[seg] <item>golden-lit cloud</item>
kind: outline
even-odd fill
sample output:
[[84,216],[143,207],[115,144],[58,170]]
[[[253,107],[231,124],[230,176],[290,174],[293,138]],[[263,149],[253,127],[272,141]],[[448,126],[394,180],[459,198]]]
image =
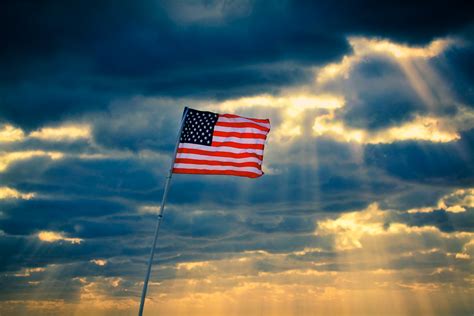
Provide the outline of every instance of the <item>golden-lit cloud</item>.
[[[74,124],[70,123],[54,127],[44,127],[38,130],[32,132],[27,135],[20,129],[8,124],[4,125],[0,128],[0,143],[26,141],[30,139],[38,139],[46,141],[70,141],[82,139],[91,139],[91,127],[86,124]],[[52,151],[37,149],[32,150],[12,151],[0,151],[0,172],[5,171],[9,165],[17,161],[30,159],[34,157],[48,157],[54,160],[63,158],[66,154],[58,151]],[[82,158],[81,155],[88,155],[86,154],[80,154],[78,158]],[[101,155],[100,153],[96,155]]]
[[339,77],[347,79],[354,65],[359,63],[368,56],[380,54],[391,57],[402,62],[408,59],[425,59],[432,58],[439,55],[448,48],[460,42],[450,38],[438,39],[433,41],[429,44],[423,47],[414,47],[400,44],[387,40],[362,37],[348,37],[349,44],[352,48],[352,53],[343,57],[340,62],[329,64],[317,70],[316,81],[320,84]]
[[[456,269],[426,268],[422,273],[416,269],[397,269],[390,266],[389,258],[393,259],[401,254],[392,255],[380,244],[377,252],[370,248],[370,254],[356,250],[353,254],[342,250],[341,256],[328,260],[343,267],[334,271],[318,270],[323,265],[315,265],[310,262],[286,262],[289,268],[282,271],[274,270],[258,271],[254,268],[264,261],[269,267],[277,267],[285,263],[287,255],[262,252],[247,253],[235,258],[201,262],[183,263],[179,266],[188,268],[178,270],[176,279],[153,284],[150,288],[150,298],[147,302],[146,309],[149,313],[208,315],[236,314],[255,315],[263,314],[282,315],[301,315],[303,310],[310,310],[312,315],[353,315],[355,311],[361,314],[370,314],[374,311],[386,314],[392,313],[399,314],[412,313],[429,314],[432,307],[438,310],[449,310],[449,306],[455,301],[463,307],[465,299],[474,292],[465,284],[453,293],[446,292],[453,284],[434,281],[448,274],[453,276],[453,281],[466,274],[457,274]],[[447,297],[450,303],[445,306],[443,300],[422,304],[418,301]],[[437,249],[420,250],[420,256],[437,255]],[[379,228],[369,227],[365,232],[379,234]],[[403,238],[403,234],[400,234],[389,238]],[[402,254],[409,260],[413,254]],[[370,268],[381,264],[383,268]],[[425,276],[427,280],[420,279],[420,274]],[[351,262],[362,264],[352,266]],[[379,236],[373,235],[374,240]]]
[[29,137],[33,138],[37,138],[42,140],[53,141],[67,141],[81,139],[91,139],[91,126],[84,124],[66,124],[61,126],[53,127],[44,127],[36,131],[30,132]]
[[110,294],[117,291],[127,295],[127,289],[122,289],[123,279],[119,277],[93,277],[89,278],[83,277],[84,278],[77,278],[81,285],[79,296],[79,304],[76,304],[75,308],[78,313],[91,315],[98,314],[102,314],[106,311],[113,312],[122,312],[125,310],[130,310],[137,305],[136,301],[130,297],[125,297],[121,299],[120,297],[115,297]]
[[182,269],[187,270],[191,270],[197,268],[209,267],[210,263],[209,261],[202,261],[200,262],[186,262],[177,264],[177,268],[178,270]]
[[[4,171],[12,164],[18,161],[31,159],[37,157],[46,157],[50,159],[55,160],[66,158],[74,158],[86,160],[118,159],[137,158],[144,160],[168,160],[169,158],[166,154],[154,152],[149,150],[142,150],[135,153],[125,150],[113,150],[115,149],[106,150],[98,146],[94,146],[94,151],[90,152],[71,153],[59,151],[44,150],[38,149],[33,150],[11,151],[0,151],[0,172]],[[22,139],[16,141],[25,140],[29,137],[52,141],[63,141],[74,140],[91,137],[89,127],[67,125],[69,126],[57,128],[45,128],[38,131],[34,132],[29,136]]]
[[316,84],[320,85],[335,79],[348,79],[354,66],[363,62],[367,59],[379,55],[394,60],[399,66],[414,90],[427,107],[431,109],[442,107],[446,104],[455,104],[458,110],[456,115],[447,119],[429,115],[416,117],[411,121],[375,132],[347,127],[342,120],[338,119],[335,111],[330,111],[326,114],[316,117],[313,129],[316,136],[329,135],[340,141],[378,144],[376,143],[389,143],[407,140],[418,140],[436,142],[448,142],[460,139],[459,132],[472,128],[474,124],[474,111],[468,107],[458,102],[445,81],[428,62],[429,59],[438,56],[451,46],[462,45],[461,41],[450,38],[437,39],[425,46],[416,47],[399,44],[388,40],[360,37],[349,37],[348,41],[352,48],[352,53],[343,57],[339,62],[327,65],[316,70]]
[[284,141],[293,139],[294,137],[301,136],[303,132],[303,121],[307,112],[313,110],[332,110],[344,107],[344,97],[328,94],[314,94],[307,92],[295,91],[297,92],[285,92],[278,96],[274,96],[267,94],[228,100],[221,103],[211,105],[210,109],[221,112],[242,113],[242,114],[255,115],[263,117],[268,115],[258,109],[265,110],[277,109],[281,114],[282,122],[277,126],[273,126],[270,137],[279,141]]
[[22,141],[29,138],[39,139],[49,141],[68,141],[80,139],[91,139],[91,126],[87,124],[80,124],[68,123],[63,125],[52,127],[44,127],[25,135],[25,132],[21,129],[9,124],[5,124],[0,127],[0,142],[15,142]]
[[[390,143],[409,140],[436,142],[452,142],[460,139],[460,131],[466,130],[474,126],[474,112],[467,106],[460,104],[450,92],[444,81],[425,61],[437,56],[450,47],[462,44],[453,38],[437,39],[425,46],[414,47],[400,44],[388,40],[359,37],[349,37],[348,41],[353,49],[352,53],[343,57],[339,63],[330,64],[316,70],[317,75],[316,86],[336,78],[348,78],[353,66],[374,55],[381,55],[395,60],[406,75],[412,86],[427,106],[436,106],[441,102],[445,104],[456,104],[458,109],[457,114],[448,119],[429,114],[416,116],[412,120],[376,131],[372,131],[361,128],[352,128],[346,125],[338,115],[342,108],[350,106],[346,101],[344,95],[339,95],[332,93],[325,93],[323,88],[319,93],[312,92],[310,88],[288,89],[277,95],[264,94],[233,99],[207,106],[211,111],[241,113],[256,116],[266,116],[269,111],[276,110],[279,115],[271,120],[278,123],[273,125],[270,140],[274,139],[278,141],[290,141],[303,135],[308,118],[314,117],[312,126],[313,136],[329,136],[339,141],[366,144]],[[434,93],[430,87],[436,87],[436,96]]]
[[433,117],[417,117],[412,121],[406,122],[399,126],[391,127],[378,133],[375,133],[369,138],[368,143],[382,143],[409,140],[419,140],[435,142],[448,142],[460,139],[460,135],[451,128],[441,119]]
[[12,142],[19,141],[24,139],[24,134],[23,130],[20,129],[8,124],[4,124],[4,125],[0,127],[0,143],[5,142]]
[[27,200],[31,199],[35,197],[35,193],[23,193],[11,188],[7,187],[0,187],[0,200],[3,199],[23,199]]
[[[311,311],[311,315],[344,315],[380,313],[387,314],[430,314],[433,309],[445,313],[453,312],[453,305],[462,310],[472,307],[470,298],[474,292],[469,280],[469,273],[461,268],[472,260],[470,254],[474,245],[472,233],[444,233],[433,227],[409,227],[400,223],[385,224],[391,210],[381,210],[375,203],[360,212],[345,213],[333,218],[319,220],[317,234],[335,236],[335,248],[333,255],[316,244],[298,251],[273,253],[263,250],[247,251],[233,254],[224,258],[199,261],[185,261],[174,264],[159,264],[157,268],[174,270],[174,277],[150,282],[145,312],[150,314],[171,315],[187,314],[200,315],[300,315],[305,311]],[[143,282],[131,283],[120,277],[78,277],[73,279],[79,286],[78,300],[59,303],[58,309],[67,314],[73,311],[80,314],[97,315],[109,313],[137,313],[138,301],[132,293],[139,293]],[[24,303],[32,313],[46,311],[49,305],[43,307],[32,300]],[[430,258],[448,260],[451,264],[427,266],[424,262]],[[450,245],[458,243],[464,244],[462,252],[449,252]],[[160,275],[164,270],[160,270],[155,274]],[[7,301],[3,305],[16,303]],[[423,265],[423,269],[418,268],[419,263]]]
[[93,259],[91,260],[90,261],[90,262],[95,264],[99,266],[105,266],[108,262],[107,260],[103,259]]
[[41,267],[38,267],[34,268],[26,268],[22,270],[21,271],[14,274],[14,276],[24,277],[28,277],[35,273],[43,272],[47,269]]
[[74,244],[80,244],[83,240],[79,238],[71,238],[65,237],[62,233],[50,231],[42,231],[37,234],[39,240],[50,243],[55,242],[61,241],[65,241]]
[[63,158],[64,154],[60,152],[54,151],[32,150],[28,150],[26,151],[0,152],[0,172],[5,170],[10,164],[15,162],[19,160],[23,160],[30,159],[34,157],[47,157],[54,160]]
[[355,55],[366,55],[376,53],[390,54],[397,58],[431,58],[437,56],[443,52],[449,47],[457,43],[453,38],[436,39],[424,47],[416,47],[394,43],[388,40],[378,39],[371,39],[363,37],[349,37],[349,42],[355,53]]
[[138,211],[141,213],[146,214],[144,213],[158,214],[160,209],[160,206],[158,205],[143,205],[145,206],[141,206]]
[[423,117],[419,116],[411,121],[403,123],[399,126],[395,126],[375,131],[369,131],[362,129],[351,128],[346,126],[342,121],[335,119],[335,112],[316,117],[313,126],[313,132],[315,136],[330,136],[340,141],[361,143],[366,144],[392,143],[397,141],[416,140],[435,142],[450,142],[460,139],[460,135],[448,121],[443,119],[432,117]]
[[[474,233],[464,232],[455,232],[451,233],[441,232],[437,227],[431,226],[409,226],[403,223],[390,223],[390,216],[393,211],[387,210],[381,210],[377,204],[373,203],[364,210],[360,211],[345,213],[335,219],[319,220],[315,234],[319,236],[333,236],[335,241],[335,247],[339,250],[345,250],[363,248],[363,240],[367,241],[371,238],[376,238],[383,241],[382,237],[393,242],[397,238],[403,238],[402,235],[406,238],[414,235],[419,242],[423,235],[435,235],[440,238],[449,239],[458,239],[462,240],[466,243],[474,239]],[[368,242],[365,246],[370,245]]]
[[377,204],[372,204],[365,211],[352,212],[344,214],[336,219],[330,219],[318,222],[318,225],[316,233],[318,235],[335,235],[335,245],[338,250],[345,250],[357,248],[363,248],[360,239],[366,235],[378,235],[388,232],[384,227],[385,218],[387,214],[380,210],[379,209]]
[[[161,269],[150,282],[146,313],[165,315],[191,314],[196,315],[342,315],[365,314],[429,315],[434,313],[451,314],[453,306],[469,309],[473,306],[470,298],[474,293],[474,279],[466,271],[474,256],[474,234],[469,232],[444,232],[434,226],[414,226],[392,221],[392,216],[402,211],[382,209],[375,202],[365,209],[355,212],[336,214],[318,214],[316,231],[305,234],[298,231],[306,245],[288,245],[293,250],[267,251],[259,249],[240,252],[232,250],[225,254],[218,253],[200,260],[176,254],[176,260],[165,260],[154,267]],[[258,117],[273,115],[271,137],[280,141],[291,140],[301,136],[332,137],[338,141],[365,144],[393,143],[398,141],[417,140],[436,142],[457,141],[460,137],[460,132],[472,126],[472,111],[458,106],[461,111],[449,121],[432,115],[416,116],[410,121],[375,131],[348,127],[337,115],[343,108],[349,106],[344,96],[308,90],[287,90],[276,95],[265,94],[228,100],[207,106],[211,110]],[[134,314],[138,307],[137,295],[143,283],[124,274],[123,277],[82,276],[69,280],[77,286],[77,301],[43,300],[4,301],[0,309],[19,305],[30,314],[48,313],[101,315],[106,314]],[[348,77],[359,56],[383,54],[407,64],[404,70],[417,91],[428,104],[433,99],[418,73],[412,72],[412,60],[423,60],[436,56],[452,43],[448,41],[435,41],[425,47],[410,47],[382,40],[355,38],[350,41],[355,54],[346,56],[339,63],[320,70],[326,80],[340,76]],[[151,151],[135,153],[106,151],[71,154],[38,150],[6,153],[0,154],[0,168],[6,169],[13,161],[40,156],[56,159],[71,157],[82,159],[104,159],[136,155],[142,159],[155,160],[169,158]],[[91,129],[86,125],[65,125],[58,127],[45,127],[25,136],[12,126],[1,135],[17,135],[15,141],[20,141],[27,137],[51,141],[91,139]],[[425,212],[443,209],[449,212],[465,212],[474,205],[474,189],[461,189],[444,196],[432,206],[407,210],[407,214]],[[64,242],[75,244],[82,243],[83,239],[68,237],[64,232],[40,231],[36,237],[44,243]],[[84,260],[88,269],[107,269],[115,259],[91,257]],[[0,198],[34,198],[33,193],[23,193],[7,187],[0,187]],[[45,267],[19,270],[14,276],[25,278],[45,271]],[[137,212],[157,214],[159,205],[150,204],[139,207]],[[42,281],[32,278],[27,284],[38,287]],[[278,234],[296,234],[293,232],[279,232]],[[225,244],[227,239],[214,241]]]
[[280,108],[285,109],[289,108],[296,113],[309,109],[333,109],[342,107],[344,103],[343,98],[327,94],[328,95],[316,95],[309,93],[296,92],[291,94],[284,94],[280,96],[274,96],[266,94],[250,97],[244,97],[225,101],[214,106],[218,107],[222,111],[230,111],[234,112],[240,110],[245,110],[245,108],[263,107],[268,108]]
[[432,207],[428,207],[416,208],[408,210],[408,213],[428,213],[432,212],[436,210],[442,209],[448,212],[455,213],[465,212],[467,208],[474,208],[474,189],[470,188],[464,189],[459,189],[441,198],[436,205]]

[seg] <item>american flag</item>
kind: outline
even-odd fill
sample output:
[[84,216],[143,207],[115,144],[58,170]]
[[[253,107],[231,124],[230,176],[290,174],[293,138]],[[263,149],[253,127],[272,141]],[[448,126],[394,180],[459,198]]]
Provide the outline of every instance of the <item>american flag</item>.
[[231,114],[220,114],[186,108],[185,114],[176,157],[172,173],[191,174],[229,175],[255,178],[263,175],[261,168],[263,160],[264,145],[270,129],[270,119],[263,119],[247,118]]

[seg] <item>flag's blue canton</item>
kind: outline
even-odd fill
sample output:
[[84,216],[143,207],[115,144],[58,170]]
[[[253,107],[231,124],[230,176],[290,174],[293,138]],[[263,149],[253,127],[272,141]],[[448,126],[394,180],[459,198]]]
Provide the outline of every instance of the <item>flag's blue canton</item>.
[[182,132],[180,138],[180,143],[191,143],[195,144],[211,146],[212,142],[212,138],[214,127],[216,123],[218,118],[218,114],[210,112],[193,110],[194,109],[188,109]]

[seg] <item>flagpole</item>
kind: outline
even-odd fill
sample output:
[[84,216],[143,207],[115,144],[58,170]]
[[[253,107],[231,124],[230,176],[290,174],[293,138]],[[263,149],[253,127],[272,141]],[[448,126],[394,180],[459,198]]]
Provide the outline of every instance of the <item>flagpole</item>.
[[174,153],[171,162],[170,168],[168,174],[166,178],[162,200],[155,229],[155,233],[153,242],[148,263],[147,271],[145,277],[143,287],[138,315],[142,316],[144,307],[148,283],[151,271],[152,263],[156,246],[158,235],[159,230],[163,217],[164,209],[167,197],[172,176],[173,167],[175,162],[177,151],[179,144],[180,138],[186,117],[188,110],[187,106],[185,108],[176,142]]

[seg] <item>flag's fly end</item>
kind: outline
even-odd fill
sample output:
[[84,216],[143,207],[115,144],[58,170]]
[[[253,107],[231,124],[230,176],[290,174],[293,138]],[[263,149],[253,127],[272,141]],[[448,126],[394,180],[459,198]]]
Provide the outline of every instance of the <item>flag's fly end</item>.
[[182,130],[179,139],[176,157],[173,167],[173,173],[190,174],[227,175],[255,178],[263,176],[262,166],[265,141],[270,130],[270,119],[262,119],[248,118],[230,114],[221,114],[205,111],[200,111],[185,107]]

